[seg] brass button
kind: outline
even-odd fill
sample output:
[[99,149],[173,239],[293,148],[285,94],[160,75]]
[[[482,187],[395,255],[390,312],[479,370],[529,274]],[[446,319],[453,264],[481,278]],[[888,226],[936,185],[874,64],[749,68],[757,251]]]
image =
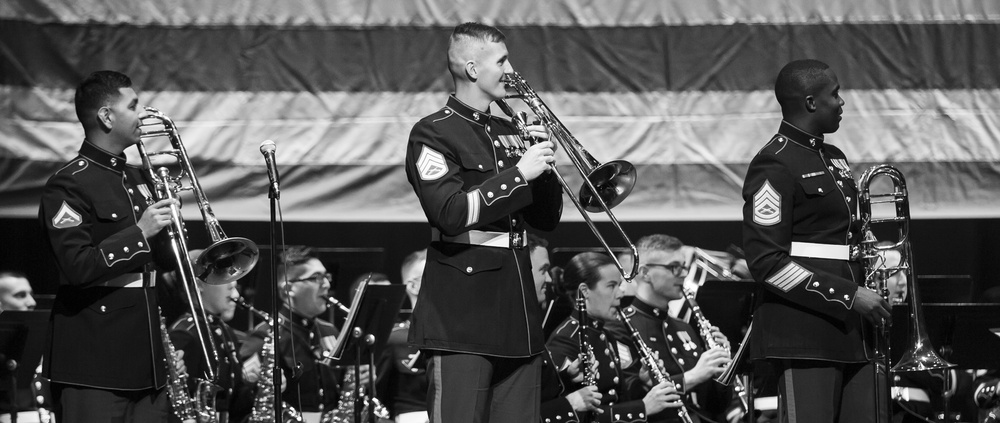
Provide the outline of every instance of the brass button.
[[830,288],[829,291],[830,294],[834,294],[835,291],[834,288]]
[[501,184],[500,188],[503,190],[506,190],[507,189],[507,185],[505,184]]
[[114,255],[113,253],[109,253],[108,255],[108,259],[110,260],[114,259]]
[[106,306],[102,305],[100,308],[101,312],[106,312]]
[[466,268],[467,273],[469,273],[473,272],[473,268],[470,266]]
[[128,253],[129,252],[129,248],[127,247],[123,247],[123,251],[126,253]]
[[519,177],[515,177],[514,180],[516,183],[520,183],[521,182],[521,178]]
[[504,167],[504,163],[501,159],[499,162],[498,160],[498,166],[500,167]]
[[488,192],[487,195],[488,198],[492,198],[494,197],[494,193],[492,192]]

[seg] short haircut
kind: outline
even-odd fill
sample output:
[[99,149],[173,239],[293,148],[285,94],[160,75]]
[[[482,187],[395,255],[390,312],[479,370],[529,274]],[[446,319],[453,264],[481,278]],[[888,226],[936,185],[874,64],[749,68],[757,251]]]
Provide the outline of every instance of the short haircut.
[[4,278],[8,277],[15,278],[27,279],[26,274],[22,272],[13,270],[0,270],[0,278]]
[[571,299],[576,297],[579,286],[582,282],[589,288],[594,288],[596,283],[600,280],[600,274],[599,269],[606,265],[614,265],[613,259],[609,256],[603,253],[589,252],[585,252],[576,255],[569,261],[555,282],[560,291],[565,293]]
[[468,52],[474,45],[489,42],[496,43],[505,41],[505,35],[495,27],[475,22],[467,22],[455,27],[449,39],[448,56],[449,70],[454,78],[458,78],[464,75],[464,71],[465,62],[468,58]]
[[101,108],[110,104],[120,96],[119,89],[132,87],[132,80],[127,76],[119,72],[107,70],[92,73],[83,81],[77,87],[74,100],[77,117],[86,131],[97,126],[96,112]]
[[540,247],[544,248],[548,248],[548,241],[532,233],[527,233],[527,247],[529,254],[534,252],[535,249]]
[[[411,266],[420,261],[426,261],[427,255],[427,249],[423,249],[414,252],[405,257],[401,265],[401,274],[406,272]],[[407,281],[401,281],[405,283]]]
[[640,238],[636,244],[637,249],[641,257],[652,251],[659,251],[670,252],[677,251],[685,245],[677,238],[672,236],[661,234],[654,234]]
[[826,63],[812,59],[804,59],[790,62],[781,69],[776,79],[774,88],[776,98],[783,111],[801,100],[806,96],[815,94],[822,85],[828,81],[828,77],[825,72],[830,67]]
[[277,271],[279,286],[285,281],[286,273],[289,280],[291,280],[301,276],[297,268],[312,259],[318,259],[312,252],[311,247],[301,246],[286,246],[284,250],[281,254],[281,259],[277,267]]

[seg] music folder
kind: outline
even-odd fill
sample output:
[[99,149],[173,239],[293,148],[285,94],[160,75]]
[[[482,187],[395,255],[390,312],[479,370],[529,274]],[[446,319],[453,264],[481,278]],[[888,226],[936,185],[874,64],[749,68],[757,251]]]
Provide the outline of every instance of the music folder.
[[335,347],[331,353],[331,361],[346,364],[354,364],[356,356],[361,352],[372,351],[377,357],[386,342],[394,324],[405,294],[405,286],[396,284],[390,285],[377,285],[361,284],[352,301],[348,315],[337,338]]

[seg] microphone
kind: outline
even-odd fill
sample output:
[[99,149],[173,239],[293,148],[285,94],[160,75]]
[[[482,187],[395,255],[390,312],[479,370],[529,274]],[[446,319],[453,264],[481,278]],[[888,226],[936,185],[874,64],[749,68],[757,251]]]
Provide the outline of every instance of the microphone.
[[266,140],[261,143],[259,150],[263,156],[264,156],[267,168],[270,185],[271,196],[275,199],[280,199],[279,182],[279,175],[276,164],[275,157],[276,146],[272,140]]

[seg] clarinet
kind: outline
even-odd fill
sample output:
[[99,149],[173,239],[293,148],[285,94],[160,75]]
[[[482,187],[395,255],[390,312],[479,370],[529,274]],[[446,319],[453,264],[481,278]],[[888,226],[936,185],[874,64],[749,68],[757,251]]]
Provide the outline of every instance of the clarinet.
[[[619,308],[617,312],[621,320],[625,325],[629,331],[639,353],[641,362],[649,369],[651,376],[657,385],[666,382],[671,382],[664,374],[652,352],[637,330],[632,324],[629,317]],[[678,416],[684,423],[691,423],[693,422],[682,400],[681,405],[677,410]],[[681,386],[674,386],[680,391]]]
[[[593,348],[589,340],[588,329],[589,331],[589,317],[587,313],[586,301],[582,294],[578,293],[576,301],[578,316],[580,327],[578,331],[578,341],[580,349],[580,355],[579,355],[581,371],[583,376],[583,384],[589,386],[596,386],[597,382],[595,373],[592,368],[593,363],[591,359],[594,357]],[[592,421],[592,413],[586,412],[581,417],[581,423],[588,423]]]
[[[693,317],[697,322],[699,333],[706,345],[707,349],[719,348],[725,350],[728,354],[731,350],[725,345],[717,341],[713,336],[711,323],[705,317],[695,299],[695,293],[685,287],[682,291],[691,308],[691,312]],[[749,402],[747,388],[741,379],[735,378],[733,382],[735,386],[734,388],[740,401],[744,414],[749,410]],[[714,379],[720,381],[722,374]]]

